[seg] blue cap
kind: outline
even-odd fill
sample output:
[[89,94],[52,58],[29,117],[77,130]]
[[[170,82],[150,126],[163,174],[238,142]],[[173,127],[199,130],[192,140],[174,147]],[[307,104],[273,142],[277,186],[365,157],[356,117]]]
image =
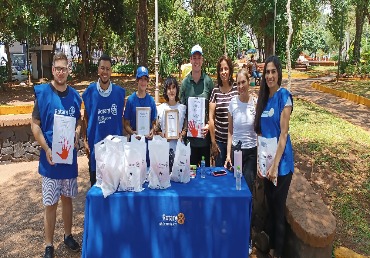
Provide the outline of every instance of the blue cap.
[[197,52],[201,54],[202,56],[203,54],[202,49],[200,45],[196,44],[198,45],[193,46],[191,50],[191,55],[192,55]]
[[149,75],[148,70],[146,67],[142,66],[138,67],[136,75],[136,79],[138,79],[144,76],[148,77],[149,79]]

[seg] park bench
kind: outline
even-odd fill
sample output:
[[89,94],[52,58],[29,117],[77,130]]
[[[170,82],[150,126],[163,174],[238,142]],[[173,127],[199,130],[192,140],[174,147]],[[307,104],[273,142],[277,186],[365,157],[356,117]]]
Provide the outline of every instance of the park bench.
[[294,69],[300,71],[307,71],[308,69],[308,68],[307,64],[298,62],[296,62],[294,66]]

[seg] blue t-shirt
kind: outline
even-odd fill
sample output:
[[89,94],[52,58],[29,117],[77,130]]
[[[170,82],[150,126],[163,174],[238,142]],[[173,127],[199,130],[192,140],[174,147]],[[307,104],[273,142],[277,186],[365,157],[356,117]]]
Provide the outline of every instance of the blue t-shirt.
[[147,92],[145,98],[138,98],[136,92],[133,93],[128,97],[124,113],[124,119],[128,120],[130,121],[130,125],[133,130],[136,131],[136,107],[150,107],[151,109],[150,127],[152,127],[152,122],[156,119],[157,115],[156,105],[154,99]]
[[[53,132],[54,118],[54,114],[75,117],[77,122],[81,118],[80,109],[82,100],[81,99],[78,92],[68,85],[68,94],[64,97],[60,97],[53,89],[49,84],[42,84],[34,87],[35,96],[37,100],[38,107],[40,115],[41,129],[47,143],[50,148],[52,147]],[[77,156],[77,152],[75,148],[73,148],[73,160],[72,164],[60,164],[50,165],[47,160],[45,151],[42,149],[40,150],[39,173],[46,177],[54,179],[69,179],[78,177]]]
[[[276,137],[278,142],[281,131],[280,126],[280,122],[281,114],[289,99],[290,99],[292,108],[293,108],[293,101],[291,93],[287,89],[283,88],[279,88],[277,92],[270,98],[269,98],[266,106],[261,116],[261,127],[262,137],[268,138],[272,138]],[[285,148],[280,161],[278,169],[278,175],[283,176],[289,174],[290,172],[294,172],[294,162],[293,151],[289,133],[288,135]]]
[[90,167],[92,171],[96,171],[96,165],[94,144],[102,140],[108,135],[122,135],[123,131],[122,119],[123,115],[125,99],[125,89],[112,83],[112,90],[109,96],[103,97],[105,96],[100,95],[97,89],[97,83],[93,81],[84,92],[82,96],[88,117],[87,139],[90,150]]

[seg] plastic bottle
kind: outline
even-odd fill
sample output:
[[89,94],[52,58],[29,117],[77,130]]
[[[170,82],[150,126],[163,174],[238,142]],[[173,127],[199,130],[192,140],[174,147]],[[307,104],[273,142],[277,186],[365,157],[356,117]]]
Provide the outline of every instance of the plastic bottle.
[[200,171],[201,173],[201,178],[205,178],[206,171],[205,170],[205,160],[204,156],[202,156],[201,165]]
[[241,173],[240,166],[237,166],[236,173],[236,190],[241,190],[241,179],[242,175]]

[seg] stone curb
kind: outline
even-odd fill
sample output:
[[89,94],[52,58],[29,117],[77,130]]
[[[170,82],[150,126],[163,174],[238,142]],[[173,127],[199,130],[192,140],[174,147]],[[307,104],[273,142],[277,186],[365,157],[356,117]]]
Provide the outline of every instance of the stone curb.
[[339,97],[344,98],[351,101],[355,103],[364,105],[368,107],[370,107],[370,99],[360,96],[356,94],[351,93],[338,90],[323,86],[320,83],[314,82],[310,85],[314,88],[323,92],[331,94]]

